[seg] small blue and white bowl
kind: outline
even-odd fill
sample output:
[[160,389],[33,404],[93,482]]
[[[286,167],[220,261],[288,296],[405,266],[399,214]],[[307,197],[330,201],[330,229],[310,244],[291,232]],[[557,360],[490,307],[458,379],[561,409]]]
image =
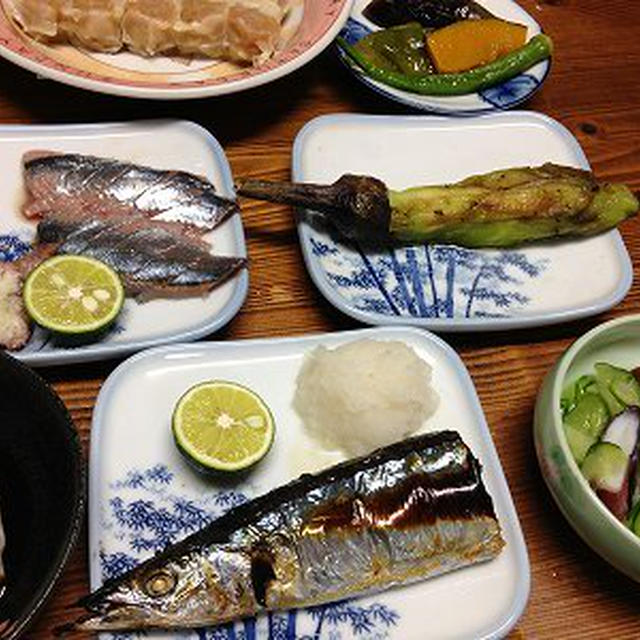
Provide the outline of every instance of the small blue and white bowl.
[[[503,83],[478,92],[459,96],[430,96],[413,93],[392,87],[371,78],[339,48],[340,58],[361,82],[380,94],[390,99],[416,109],[436,114],[458,116],[476,115],[488,112],[513,108],[528,100],[542,85],[550,70],[550,60],[548,59],[536,64],[525,72]],[[527,12],[511,0],[482,0],[482,4],[497,17],[527,26],[527,40],[541,32],[541,27]],[[355,0],[349,19],[339,35],[350,44],[354,44],[363,37],[380,28],[365,18],[363,12],[372,0]]]

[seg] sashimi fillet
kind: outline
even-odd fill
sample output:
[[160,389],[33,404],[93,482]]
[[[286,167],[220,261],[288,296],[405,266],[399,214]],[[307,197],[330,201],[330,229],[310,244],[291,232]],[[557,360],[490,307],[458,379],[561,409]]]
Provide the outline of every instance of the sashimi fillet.
[[128,294],[144,299],[159,297],[169,297],[202,295],[225,281],[246,265],[245,258],[212,255],[207,244],[200,238],[194,238],[175,229],[169,224],[156,224],[141,216],[114,216],[106,218],[84,219],[73,219],[50,216],[38,224],[38,236],[40,243],[53,243],[57,253],[88,256],[98,259],[115,269],[121,276]]
[[54,214],[79,217],[142,214],[154,220],[175,222],[205,232],[213,229],[238,210],[235,201],[216,195],[214,186],[204,179],[187,172],[162,170],[115,160],[77,154],[63,154],[47,151],[30,151],[23,156],[24,179],[27,192],[27,201],[22,210],[28,218],[44,217]]

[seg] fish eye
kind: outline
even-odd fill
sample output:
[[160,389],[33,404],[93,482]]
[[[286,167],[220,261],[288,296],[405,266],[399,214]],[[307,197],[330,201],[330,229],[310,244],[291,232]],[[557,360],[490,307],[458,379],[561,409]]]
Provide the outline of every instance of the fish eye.
[[176,587],[176,579],[174,574],[166,570],[162,570],[151,573],[146,579],[144,583],[144,589],[147,594],[152,597],[160,597],[168,594]]

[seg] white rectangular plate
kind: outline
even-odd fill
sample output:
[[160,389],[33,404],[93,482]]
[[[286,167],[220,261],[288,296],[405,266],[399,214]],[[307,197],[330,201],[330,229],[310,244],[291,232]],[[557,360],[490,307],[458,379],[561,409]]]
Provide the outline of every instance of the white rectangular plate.
[[[41,149],[109,157],[162,169],[178,169],[206,177],[223,197],[234,197],[233,182],[229,166],[221,146],[209,132],[194,123],[182,121],[150,121],[135,123],[44,126],[0,126],[0,148],[3,160],[3,170],[0,178],[0,260],[7,237],[16,237],[30,243],[35,237],[35,223],[25,219],[20,210],[25,197],[21,159],[26,150]],[[10,354],[33,366],[40,366],[102,359],[124,355],[148,347],[171,342],[192,340],[210,334],[228,322],[237,312],[245,299],[248,287],[248,274],[243,271],[205,296],[186,299],[159,299],[140,304],[128,298],[114,330],[108,336],[96,343],[75,348],[61,348],[50,341],[47,332],[36,330],[26,347]],[[206,236],[213,246],[212,252],[222,255],[247,256],[241,217],[235,215]]]
[[[334,346],[360,338],[404,341],[433,367],[433,384],[441,398],[438,410],[425,426],[425,430],[456,429],[483,464],[483,477],[493,501],[507,545],[497,559],[416,584],[334,606],[274,614],[220,629],[207,635],[169,633],[172,638],[304,639],[423,640],[426,636],[439,639],[502,638],[520,617],[528,597],[530,576],[527,552],[509,490],[471,379],[457,354],[439,338],[417,329],[396,327],[372,329],[299,338],[259,340],[163,347],[135,355],[115,370],[101,390],[94,415],[91,435],[89,536],[91,586],[96,589],[107,577],[113,576],[199,528],[243,497],[254,497],[291,480],[304,472],[312,472],[342,459],[335,454],[324,454],[304,435],[304,428],[292,407],[296,378],[305,354],[319,345]],[[267,458],[244,480],[221,484],[202,478],[185,463],[173,444],[170,426],[172,410],[178,398],[192,385],[207,379],[228,379],[252,388],[271,408],[276,422],[276,440]],[[167,638],[167,634],[152,634],[144,638]]]
[[[587,239],[539,243],[513,250],[468,250],[449,245],[390,246],[374,251],[349,242],[302,218],[299,224],[299,234],[306,265],[317,287],[336,308],[367,324],[411,324],[441,331],[470,331],[512,329],[562,322],[599,313],[623,300],[632,282],[631,262],[618,230]],[[295,181],[331,183],[344,173],[367,174],[382,179],[392,190],[427,184],[451,183],[474,174],[504,168],[553,162],[588,169],[588,162],[576,139],[558,122],[534,112],[511,112],[464,119],[391,116],[337,115],[316,118],[305,126],[295,140],[293,159],[293,177]]]

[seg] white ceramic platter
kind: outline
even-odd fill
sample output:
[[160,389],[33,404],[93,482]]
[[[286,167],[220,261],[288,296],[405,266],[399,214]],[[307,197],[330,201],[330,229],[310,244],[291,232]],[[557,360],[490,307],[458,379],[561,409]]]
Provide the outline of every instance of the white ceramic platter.
[[[556,323],[596,314],[616,305],[626,294],[632,282],[631,262],[618,230],[587,239],[539,243],[514,250],[468,250],[448,245],[388,246],[375,251],[333,235],[322,223],[311,224],[307,217],[300,217],[299,234],[306,265],[316,286],[336,308],[367,324],[412,324],[440,331],[473,331],[511,329]],[[552,162],[585,168],[590,166],[576,139],[558,122],[534,112],[510,112],[465,119],[352,115],[323,116],[309,122],[297,136],[293,156],[293,177],[295,181],[331,183],[344,173],[367,174],[383,179],[391,189],[453,182],[468,176],[496,169]]]
[[[528,597],[530,576],[527,552],[506,481],[472,382],[461,360],[447,344],[431,334],[410,328],[380,328],[307,337],[169,346],[137,354],[118,367],[107,380],[98,397],[92,425],[90,464],[90,570],[92,588],[196,529],[242,499],[254,497],[291,480],[302,473],[315,471],[342,459],[337,453],[324,454],[305,437],[302,424],[291,406],[297,375],[305,354],[318,345],[333,346],[359,338],[404,341],[433,367],[433,383],[440,396],[440,407],[425,426],[425,430],[456,429],[483,464],[483,476],[504,532],[506,547],[497,559],[408,587],[312,611],[283,612],[201,634],[150,634],[144,638],[268,639],[379,640],[386,638],[398,640],[502,638],[522,614]],[[186,464],[171,441],[170,418],[175,402],[186,389],[200,381],[220,378],[239,382],[255,390],[270,406],[276,422],[276,440],[267,458],[251,475],[235,484],[206,481]]]
[[[159,56],[147,58],[124,51],[113,54],[89,52],[70,45],[40,43],[25,35],[11,18],[8,10],[0,8],[0,56],[43,77],[87,90],[129,97],[165,100],[199,98],[235,93],[267,83],[287,75],[304,65],[323,51],[333,40],[349,16],[352,0],[294,0],[282,28],[282,45],[271,59],[257,66],[240,66],[227,62],[209,59],[188,59],[171,56]],[[8,0],[3,0],[2,5],[8,6]]]
[[[110,157],[163,169],[179,169],[203,176],[210,180],[222,196],[233,197],[233,182],[229,166],[221,146],[209,132],[194,123],[179,121],[151,121],[126,124],[39,126],[0,126],[0,145],[3,161],[3,170],[0,176],[0,261],[15,258],[15,251],[21,249],[21,241],[31,242],[35,235],[35,224],[25,219],[20,210],[25,196],[22,174],[22,154],[31,149],[45,149]],[[248,288],[248,273],[244,270],[203,297],[184,299],[158,299],[141,304],[128,298],[113,330],[99,342],[75,348],[63,348],[51,341],[48,333],[37,329],[24,349],[11,353],[31,366],[38,366],[104,359],[123,355],[148,347],[171,342],[193,340],[212,333],[228,322],[237,312],[244,301]],[[205,237],[212,243],[212,251],[221,255],[246,256],[245,240],[240,216],[236,214]]]
[[[541,87],[551,67],[549,60],[542,61],[510,80],[479,92],[456,96],[426,96],[398,89],[372,79],[363,72],[341,49],[340,58],[360,81],[383,96],[416,109],[438,114],[462,116],[512,108],[527,100]],[[480,0],[480,4],[500,18],[527,26],[527,40],[542,31],[539,24],[513,0]],[[381,28],[364,18],[363,12],[372,0],[355,0],[350,17],[340,34],[348,43],[353,44],[366,35]]]

